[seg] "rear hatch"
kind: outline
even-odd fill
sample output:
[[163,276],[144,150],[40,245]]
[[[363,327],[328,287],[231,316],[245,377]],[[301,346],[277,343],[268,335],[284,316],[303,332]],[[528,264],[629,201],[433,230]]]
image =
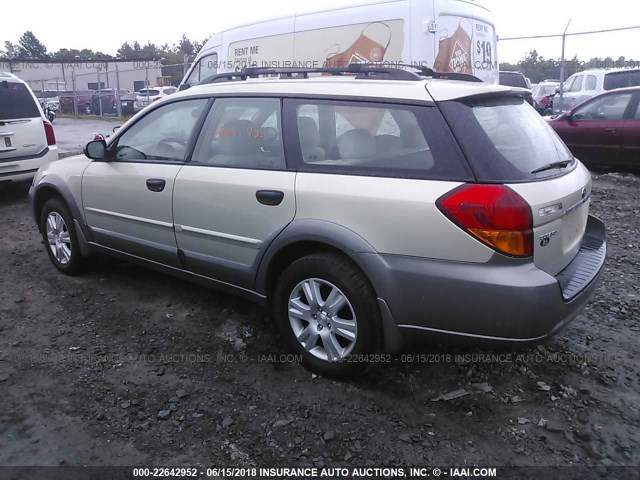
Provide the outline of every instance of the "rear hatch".
[[140,104],[145,106],[153,102],[160,93],[158,90],[151,89],[147,90],[148,89],[141,89],[137,97],[137,102]]
[[39,154],[47,147],[46,135],[40,109],[31,92],[25,84],[16,82],[2,81],[0,85],[0,161]]
[[591,175],[574,157],[550,126],[525,101],[520,94],[493,93],[452,101],[439,102],[439,106],[452,129],[479,183],[505,185],[518,194],[531,208],[533,235],[533,259],[536,266],[552,275],[558,275],[577,255],[586,230],[591,189]]

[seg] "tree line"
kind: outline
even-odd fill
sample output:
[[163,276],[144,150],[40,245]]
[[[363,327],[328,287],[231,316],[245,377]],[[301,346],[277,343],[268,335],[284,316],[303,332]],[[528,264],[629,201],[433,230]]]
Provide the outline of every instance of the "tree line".
[[[500,63],[500,70],[515,71],[520,71],[534,83],[538,83],[547,79],[560,79],[561,71],[561,63],[559,59],[547,59],[542,56],[534,49],[525,55],[524,59],[514,64],[510,63]],[[594,57],[587,61],[580,60],[577,55],[572,58],[565,60],[565,79],[573,74],[587,69],[596,68],[614,68],[633,67],[640,68],[640,60],[627,59],[623,56],[620,56],[616,59],[609,57],[604,58]]]
[[191,62],[208,38],[200,42],[191,40],[183,33],[177,43],[160,45],[149,42],[142,46],[138,41],[124,42],[117,51],[115,56],[99,51],[94,51],[90,49],[71,49],[63,48],[51,53],[44,44],[36,37],[32,31],[27,31],[19,37],[17,44],[9,41],[4,41],[4,50],[0,49],[0,59],[4,58],[12,61],[43,60],[63,62],[73,62],[85,60],[102,60],[125,59],[130,60],[153,59],[161,60],[163,66],[162,71],[163,75],[171,76],[173,81],[178,81],[182,78],[183,72],[182,64]]

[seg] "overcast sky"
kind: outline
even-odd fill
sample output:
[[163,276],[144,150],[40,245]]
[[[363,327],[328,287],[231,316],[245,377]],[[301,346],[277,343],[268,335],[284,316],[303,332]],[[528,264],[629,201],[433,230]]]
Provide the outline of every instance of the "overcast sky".
[[[221,29],[254,20],[289,14],[298,9],[309,10],[354,2],[350,0],[293,0],[245,0],[237,2],[210,1],[180,2],[159,1],[140,3],[122,0],[111,0],[94,5],[90,2],[73,0],[57,2],[39,0],[17,1],[3,1],[0,35],[0,49],[6,39],[16,44],[24,30],[32,30],[51,52],[63,48],[86,48],[114,55],[123,42],[137,40],[142,44],[150,41],[159,45],[176,43],[182,33],[195,40],[201,40]],[[575,32],[640,25],[640,3],[636,0],[609,0],[597,3],[583,0],[484,0],[495,12],[497,32],[501,38],[561,33],[571,17],[570,31]],[[608,56],[640,59],[640,29],[627,32],[571,37],[567,41],[567,58],[577,54],[581,60]],[[559,39],[507,41],[499,43],[500,61],[516,62],[524,57],[525,53],[534,48],[546,58],[560,58],[561,43]]]

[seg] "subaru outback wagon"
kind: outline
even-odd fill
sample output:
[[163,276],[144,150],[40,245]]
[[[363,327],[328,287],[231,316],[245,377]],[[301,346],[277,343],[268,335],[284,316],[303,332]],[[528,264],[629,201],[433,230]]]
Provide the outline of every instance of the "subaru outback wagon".
[[513,344],[537,343],[551,336],[577,316],[590,297],[606,256],[605,225],[588,214],[591,191],[590,174],[524,99],[527,90],[474,82],[467,75],[455,80],[433,72],[351,66],[347,69],[285,70],[255,70],[213,77],[204,83],[156,102],[125,124],[109,142],[91,141],[82,155],[42,167],[30,191],[33,212],[53,265],[64,274],[78,274],[94,253],[104,253],[243,296],[269,306],[289,348],[303,357],[305,366],[324,375],[342,377],[358,373],[378,351],[398,351],[407,339],[454,337]]

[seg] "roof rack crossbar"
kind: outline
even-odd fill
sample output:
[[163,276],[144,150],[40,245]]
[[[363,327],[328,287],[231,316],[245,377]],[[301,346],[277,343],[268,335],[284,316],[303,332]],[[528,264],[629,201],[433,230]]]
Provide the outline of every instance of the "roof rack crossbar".
[[[283,68],[263,67],[247,67],[241,71],[218,74],[204,80],[199,84],[206,84],[235,81],[244,81],[250,78],[258,78],[262,76],[279,76],[284,79],[309,78],[309,74],[326,74],[334,76],[355,75],[355,79],[378,79],[391,80],[414,81],[424,78],[459,80],[474,82],[483,82],[478,78],[469,74],[437,72],[427,67],[409,64],[393,63],[393,67],[382,66],[375,64],[352,63],[345,67],[298,68],[292,67]],[[412,72],[405,69],[410,68],[418,72]]]

